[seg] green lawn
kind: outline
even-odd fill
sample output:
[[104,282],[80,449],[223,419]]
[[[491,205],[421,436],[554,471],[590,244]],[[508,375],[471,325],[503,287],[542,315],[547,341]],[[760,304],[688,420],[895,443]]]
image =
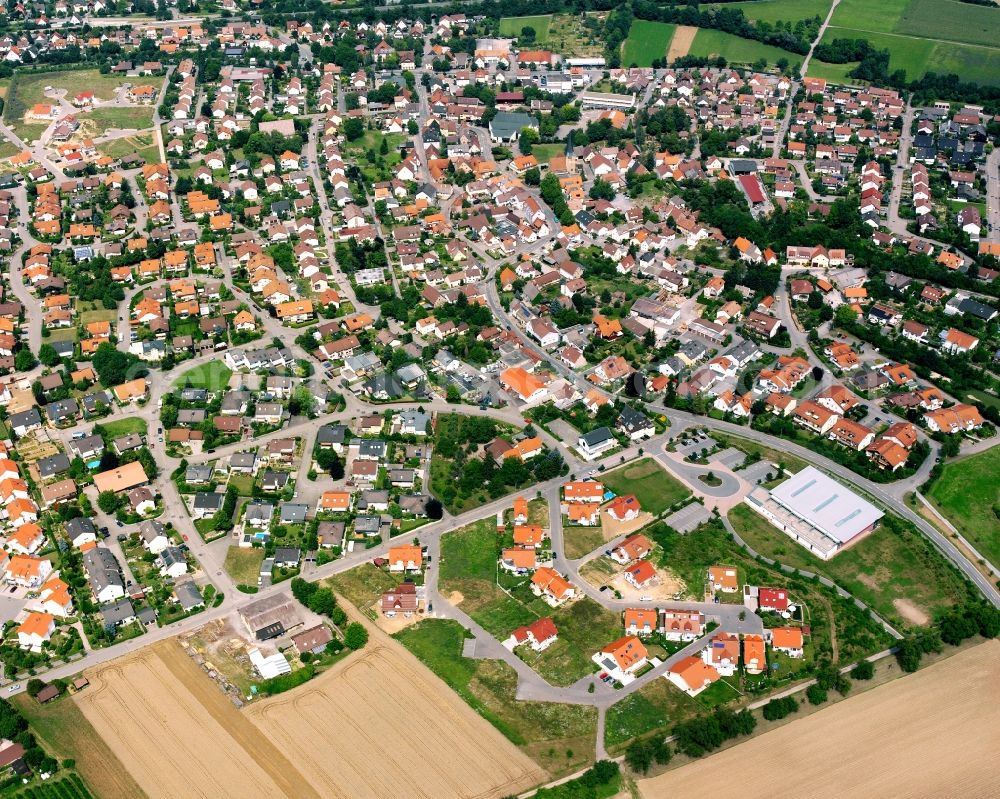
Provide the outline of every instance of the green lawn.
[[742,10],[747,19],[773,24],[779,22],[793,22],[819,17],[824,20],[830,8],[830,0],[749,0],[745,2],[726,3],[712,8],[737,9]]
[[624,43],[622,57],[622,66],[629,66],[650,67],[654,59],[664,59],[668,50],[676,28],[674,24],[637,19],[632,22],[628,37]]
[[609,708],[605,719],[605,746],[614,753],[633,738],[641,737],[653,732],[667,732],[675,725],[698,714],[703,709],[697,702],[665,679],[658,679],[650,682]]
[[[997,9],[949,0],[890,0],[886,3],[873,4],[859,0],[843,0],[838,6],[823,39],[824,43],[840,38],[867,39],[873,46],[890,51],[889,70],[904,69],[909,79],[918,78],[928,71],[944,74],[959,74],[963,79],[991,85],[1000,85],[1000,49],[997,36],[998,26]],[[839,72],[838,65],[823,65],[810,70],[810,74],[835,78]]]
[[568,685],[597,670],[591,658],[601,647],[619,638],[623,633],[619,614],[611,612],[587,596],[555,610],[548,609],[547,615],[551,616],[558,630],[558,641],[539,654],[527,649],[519,652],[520,656],[544,678],[553,685]]
[[264,559],[265,553],[263,548],[241,548],[237,546],[229,546],[224,563],[224,569],[237,584],[252,586],[257,586],[261,565]]
[[196,388],[203,388],[213,392],[226,390],[233,371],[220,360],[216,360],[200,365],[181,374],[174,382],[174,387],[178,389],[189,387]]
[[501,661],[473,660],[462,657],[463,642],[468,633],[456,622],[449,620],[426,619],[397,633],[394,637],[444,681],[468,704],[516,745],[550,771],[560,773],[585,765],[592,759],[596,732],[596,711],[593,707],[518,701],[516,697],[516,673]]
[[99,735],[72,699],[64,697],[45,705],[40,705],[25,693],[12,697],[12,702],[28,721],[32,731],[57,760],[71,759],[76,761],[76,767],[95,795],[144,796],[138,785],[128,773],[117,756]]
[[15,73],[15,77],[8,89],[3,117],[5,121],[20,123],[24,115],[35,103],[52,103],[45,95],[46,85],[55,89],[65,89],[68,100],[83,90],[93,91],[99,100],[111,100],[115,89],[121,85],[135,79],[125,76],[102,75],[97,69],[75,70],[37,72],[25,70],[20,70]]
[[1000,22],[997,8],[974,5],[953,0],[909,0],[893,32],[921,37],[926,36],[936,39],[997,47]]
[[600,546],[605,540],[600,526],[572,526],[564,525],[564,536],[565,556],[570,559],[580,558]]
[[441,553],[439,565],[439,580],[443,589],[452,580],[480,580],[495,581],[499,551],[499,538],[497,534],[495,520],[491,518],[478,521],[443,536],[441,540]]
[[892,32],[907,6],[913,0],[884,0],[878,3],[872,3],[867,0],[841,0],[836,9],[831,21],[831,26],[857,29],[858,30]]
[[530,591],[530,577],[515,577],[503,574],[503,588],[497,583],[497,565],[500,543],[493,520],[488,518],[441,537],[439,589],[446,598],[454,592],[461,594],[460,608],[499,640],[505,640],[514,629],[546,616],[553,618],[559,632],[559,640],[542,653],[524,652],[520,655],[547,680],[555,685],[569,685],[594,670],[590,658],[595,651],[621,634],[619,617],[586,597],[554,610]]
[[607,488],[619,495],[634,494],[644,510],[657,515],[675,503],[688,497],[691,492],[678,480],[670,475],[653,458],[645,458],[636,462],[602,474],[599,478]]
[[227,484],[236,488],[240,496],[244,496],[248,497],[253,496],[254,476],[250,474],[238,473],[231,473]]
[[130,434],[136,434],[145,435],[147,432],[147,424],[144,419],[136,417],[127,417],[124,418],[106,421],[102,421],[100,424],[104,431],[108,441]]
[[933,485],[929,498],[949,521],[979,550],[981,554],[995,565],[1000,564],[1000,520],[997,513],[1000,509],[1000,447],[992,447],[984,452],[945,464],[941,477]]
[[151,134],[139,134],[132,136],[116,138],[99,145],[99,150],[104,154],[114,158],[120,158],[150,147],[154,147],[154,136]]
[[89,324],[96,322],[105,321],[112,323],[114,329],[118,314],[116,309],[105,309],[100,309],[90,310],[80,313],[80,322],[84,327]]
[[822,78],[837,84],[848,85],[861,85],[860,81],[852,77],[848,73],[858,66],[859,62],[851,62],[844,64],[827,64],[813,57],[809,64],[807,73],[809,77]]
[[545,163],[549,163],[553,157],[562,153],[565,151],[565,144],[561,143],[549,143],[545,144],[536,144],[532,146],[532,153],[540,164]]
[[148,129],[152,128],[153,106],[110,107],[98,107],[82,117],[82,121],[89,121],[94,125],[94,135],[101,135],[111,129]]
[[729,512],[729,519],[740,536],[758,552],[786,564],[826,576],[868,604],[897,628],[909,625],[899,602],[909,602],[929,618],[955,604],[966,601],[969,590],[958,573],[928,541],[904,522],[890,515],[885,517],[878,529],[861,541],[827,561],[820,560],[774,527],[747,506],[741,504]]
[[20,152],[19,148],[11,142],[5,139],[0,139],[0,159],[6,159],[12,157]]
[[689,50],[689,55],[704,57],[722,56],[730,63],[752,64],[761,59],[773,64],[783,57],[791,64],[801,64],[803,56],[753,40],[743,38],[714,29],[699,29]]
[[499,20],[499,32],[501,36],[510,37],[519,37],[524,27],[532,27],[535,31],[535,41],[540,44],[545,43],[548,38],[552,15],[538,15],[536,16],[504,17]]
[[403,579],[402,575],[390,574],[387,570],[379,569],[373,563],[368,562],[348,571],[332,576],[328,582],[335,592],[341,595],[358,608],[362,610],[366,609],[384,593],[394,588],[401,583]]

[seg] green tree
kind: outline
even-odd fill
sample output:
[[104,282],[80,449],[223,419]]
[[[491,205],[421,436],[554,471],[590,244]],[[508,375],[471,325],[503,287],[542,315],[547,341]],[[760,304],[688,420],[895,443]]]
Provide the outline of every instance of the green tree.
[[53,367],[60,363],[61,358],[52,345],[45,343],[39,348],[38,357],[42,364],[49,367]]
[[863,660],[858,663],[851,669],[850,674],[851,678],[858,680],[870,680],[874,675],[874,665],[871,661]]
[[364,647],[368,640],[368,631],[363,625],[357,622],[353,622],[346,626],[344,634],[344,644],[352,650],[358,650]]
[[14,364],[17,371],[26,372],[34,368],[37,362],[29,349],[25,347],[17,351]]
[[903,671],[910,673],[915,672],[919,667],[923,652],[921,645],[914,637],[910,636],[901,640],[898,645],[896,656],[898,662]]
[[806,694],[807,699],[811,705],[818,705],[827,701],[828,696],[828,692],[817,683],[816,683],[807,687]]
[[102,512],[108,515],[112,515],[117,511],[121,504],[121,497],[113,491],[102,491],[98,497],[98,506]]
[[350,117],[345,122],[343,128],[344,134],[348,141],[356,141],[364,136],[365,128],[363,120],[357,117]]

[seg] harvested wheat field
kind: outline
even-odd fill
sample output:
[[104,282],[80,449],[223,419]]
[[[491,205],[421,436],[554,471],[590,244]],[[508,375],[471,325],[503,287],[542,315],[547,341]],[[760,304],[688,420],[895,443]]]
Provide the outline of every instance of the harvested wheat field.
[[316,799],[320,796],[287,759],[239,712],[187,655],[177,642],[171,639],[111,663],[87,674],[92,686],[74,698],[87,719],[120,759],[148,797],[238,797],[242,798],[286,796]]
[[896,799],[938,796],[1000,796],[996,767],[1000,738],[1000,641],[994,640],[966,650],[917,672],[853,697],[712,756],[638,783],[643,799],[709,795],[718,785],[719,775],[739,774],[741,799],[781,796],[835,797],[842,799],[892,796]]
[[374,631],[368,647],[359,656],[341,663],[316,679],[306,688],[253,705],[246,714],[281,751],[295,751],[296,764],[323,796],[333,799],[373,799],[401,795],[419,798],[499,799],[541,782],[546,774],[470,708],[419,661],[396,644]]
[[675,59],[683,57],[687,55],[696,35],[698,31],[697,27],[678,25],[671,41],[669,49],[667,53],[667,63],[672,63]]

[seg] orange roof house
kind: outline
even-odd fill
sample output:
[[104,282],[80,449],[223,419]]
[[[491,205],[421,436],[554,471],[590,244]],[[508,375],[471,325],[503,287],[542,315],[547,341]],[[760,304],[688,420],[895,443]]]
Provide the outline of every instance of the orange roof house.
[[803,632],[802,628],[796,627],[782,627],[780,628],[773,628],[768,631],[771,638],[772,647],[777,650],[784,652],[792,657],[802,657],[804,643]]
[[94,484],[99,492],[111,491],[117,493],[148,483],[148,478],[142,465],[139,461],[134,461],[127,464],[100,473],[94,476]]
[[515,457],[521,460],[528,460],[541,453],[544,447],[541,438],[536,436],[519,441],[503,454],[503,458],[508,458]]
[[351,510],[352,500],[352,493],[344,491],[327,491],[322,494],[316,511],[339,512],[345,512]]
[[545,597],[549,604],[557,605],[567,600],[575,595],[576,591],[572,584],[550,567],[540,567],[532,577],[532,590],[537,595]]
[[540,547],[544,541],[545,535],[543,528],[539,525],[531,524],[520,524],[515,526],[513,534],[513,539],[515,544],[522,546]]
[[529,512],[528,502],[522,495],[514,499],[512,511],[513,520],[515,524],[523,524],[527,523]]
[[124,405],[146,397],[147,386],[145,378],[138,378],[115,387],[113,391],[117,400]]
[[626,631],[631,635],[650,635],[656,632],[658,627],[658,611],[653,608],[644,608],[640,609],[630,608],[624,611],[624,626]]
[[579,481],[577,482],[568,482],[563,485],[563,494],[565,502],[588,502],[599,503],[603,500],[605,489],[602,483],[594,481]]
[[765,643],[762,636],[755,634],[745,634],[743,640],[743,652],[744,666],[748,674],[761,674],[766,668],[766,662]]
[[502,372],[499,378],[501,384],[514,393],[524,402],[534,402],[545,396],[546,390],[545,383],[522,367],[517,366],[508,368]]
[[535,547],[512,547],[503,549],[501,556],[501,561],[504,566],[511,571],[532,570],[536,568],[537,564],[537,553]]
[[418,571],[422,568],[423,558],[422,548],[418,545],[408,544],[406,545],[401,545],[390,548],[388,555],[389,571]]
[[673,665],[667,672],[668,679],[687,694],[691,696],[695,696],[721,677],[719,673],[714,667],[705,663],[698,658],[689,656],[682,659]]
[[712,591],[721,591],[727,593],[737,592],[739,588],[738,574],[735,567],[721,566],[711,566],[708,571],[709,580],[710,586]]
[[629,676],[646,663],[648,654],[646,648],[637,636],[627,635],[607,645],[594,655],[594,659],[597,664],[606,668],[609,672],[618,676]]

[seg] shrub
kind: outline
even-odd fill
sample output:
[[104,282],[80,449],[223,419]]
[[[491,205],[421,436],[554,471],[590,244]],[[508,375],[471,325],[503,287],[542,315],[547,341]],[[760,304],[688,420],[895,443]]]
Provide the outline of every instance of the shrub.
[[810,704],[815,705],[821,704],[827,701],[828,695],[827,689],[822,688],[818,683],[809,686],[806,691],[806,697]]
[[352,650],[358,650],[364,647],[368,640],[368,631],[363,625],[357,622],[353,622],[346,627],[344,637],[344,644]]
[[857,680],[870,680],[874,675],[874,665],[871,661],[863,660],[855,665],[851,670],[850,673],[851,678]]
[[798,710],[798,702],[792,697],[785,697],[770,700],[763,708],[762,714],[765,719],[770,721],[782,719]]

